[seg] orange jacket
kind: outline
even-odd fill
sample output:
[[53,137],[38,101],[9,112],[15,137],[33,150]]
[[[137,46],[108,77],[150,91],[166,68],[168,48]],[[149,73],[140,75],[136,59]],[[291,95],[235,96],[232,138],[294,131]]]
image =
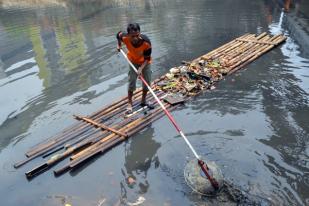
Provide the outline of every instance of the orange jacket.
[[146,61],[147,59],[150,64],[152,59],[151,57],[151,54],[152,50],[151,43],[149,39],[146,35],[140,34],[140,36],[142,39],[142,43],[138,47],[134,47],[131,42],[127,34],[122,32],[118,32],[117,34],[117,38],[118,42],[123,42],[126,46],[128,50],[127,56],[132,63],[141,65],[142,64]]

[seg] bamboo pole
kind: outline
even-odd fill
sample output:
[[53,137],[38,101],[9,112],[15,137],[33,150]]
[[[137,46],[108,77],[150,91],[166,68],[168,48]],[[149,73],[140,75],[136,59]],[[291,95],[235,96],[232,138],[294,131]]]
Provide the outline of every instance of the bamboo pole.
[[[14,167],[17,168],[21,166],[38,157],[44,154],[52,149],[53,149],[65,143],[66,142],[58,142],[58,143],[53,146],[54,147],[47,148],[26,159],[21,161],[14,164]],[[149,95],[148,97],[147,95],[147,99],[153,99],[153,97]],[[162,92],[160,92],[159,95],[160,96],[164,93]],[[131,118],[128,119],[124,121],[127,122],[129,122],[127,121],[133,118]],[[91,129],[92,129],[92,127],[88,127]],[[137,99],[136,101],[138,101]]]
[[[230,70],[228,74],[230,75],[231,74],[242,68],[253,61],[254,60],[260,56],[274,47],[274,45],[269,45],[271,46],[266,46],[263,50],[255,53],[242,60],[242,61],[238,63],[238,65],[234,67],[234,68]],[[286,37],[280,35],[276,41],[277,44],[275,45],[278,45],[286,40]]]
[[[26,154],[27,157],[31,157],[44,151],[48,150],[52,147],[54,148],[68,141],[81,134],[87,130],[91,128],[91,126],[86,124],[84,124],[77,128],[72,132],[74,133],[69,133],[62,137],[63,138],[58,138],[53,140],[42,146],[28,152]],[[134,99],[134,102],[137,102],[140,98],[141,100],[141,95],[138,95],[138,97]],[[101,112],[102,115],[107,113],[112,111],[110,107],[108,110],[108,111],[103,112],[103,114]],[[111,108],[117,108],[115,107],[120,105],[118,104],[114,104],[116,105]],[[95,120],[97,120],[102,117],[100,116],[95,118]],[[122,103],[122,106],[126,104],[124,103]],[[150,96],[152,95],[148,95],[148,99]],[[114,117],[114,114],[113,115]]]
[[[87,148],[85,149],[88,149],[87,154],[84,150],[77,154],[83,153],[84,154],[80,155],[78,159],[76,158],[68,163],[63,167],[59,169],[54,171],[54,175],[59,175],[71,168],[76,166],[78,164],[74,165],[70,164],[75,162],[74,161],[79,164],[89,158],[95,155],[100,152],[104,151],[105,149],[103,148],[109,148],[113,146],[115,146],[115,140],[118,144],[126,139],[122,137],[114,134],[112,134],[107,137],[106,136],[104,143],[106,144],[102,144],[103,140],[101,140],[101,144],[99,144],[94,147],[90,150]],[[146,122],[148,121],[152,118],[157,119],[158,114],[160,116],[165,115],[161,112],[160,114],[160,110],[159,110],[154,113],[153,113],[146,118],[145,117],[143,121],[138,124],[141,125]],[[177,106],[172,107],[171,105],[167,105],[168,109],[170,106],[173,110]],[[136,124],[138,121],[134,123],[132,121],[131,125]],[[131,135],[135,133],[127,131]],[[145,125],[146,127],[149,123],[149,121],[147,125]],[[128,124],[127,126],[129,128],[130,128]]]
[[[160,112],[161,110],[161,108],[158,108],[154,110],[150,115],[146,115],[145,117],[141,119],[137,119],[137,120],[130,123],[121,129],[119,130],[121,131],[128,132],[132,126],[133,127],[134,127],[146,118],[152,115],[153,114],[157,114],[159,110]],[[91,146],[77,154],[74,155],[69,159],[73,160],[81,156],[89,151],[90,151],[98,145],[99,145],[107,141],[112,137],[113,137],[113,134],[111,134],[111,135],[103,139],[94,145]]]
[[[240,61],[248,55],[251,55],[253,51],[254,52],[258,49],[264,46],[265,46],[265,44],[261,45],[262,44],[250,43],[249,42],[250,45],[247,49],[242,52],[244,53],[238,53],[240,54],[236,56],[232,56],[234,57],[229,61],[229,65],[228,70],[232,67],[233,67],[233,65]],[[272,39],[268,36],[266,36],[260,39],[264,40],[267,40]]]
[[236,41],[248,42],[253,43],[263,44],[276,45],[275,43],[266,41],[262,41],[248,40],[241,38],[237,38]]
[[[260,45],[262,44],[256,44],[252,43],[253,45],[248,49],[242,53],[230,60],[230,67],[234,64],[236,63],[247,56],[248,55],[249,55],[256,50],[257,50],[262,47],[264,46],[264,44]],[[267,36],[263,38],[261,39],[263,40],[267,40],[272,39],[268,36]]]
[[89,118],[78,116],[75,115],[75,117],[76,119],[81,120],[93,126],[98,127],[105,130],[109,131],[124,137],[127,137],[128,135],[122,132],[118,131],[111,127],[109,127],[103,124],[98,123],[94,121]]
[[[17,168],[21,166],[38,157],[44,154],[52,149],[53,149],[65,143],[68,139],[65,140],[64,140],[56,142],[52,142],[47,145],[43,148],[41,148],[38,152],[37,150],[34,154],[30,154],[32,155],[26,159],[21,161],[14,164],[14,167]],[[78,133],[73,134],[72,133],[70,137],[74,137],[82,134],[87,130],[83,130]],[[87,126],[89,127],[85,129],[92,129],[92,127],[91,126]],[[150,94],[149,97],[151,97]],[[73,138],[68,138],[71,139]]]
[[[226,50],[224,54],[223,52],[220,56],[215,57],[218,58],[220,57],[228,59],[229,61],[228,65],[230,64],[230,60],[235,57],[241,54],[252,47],[253,43],[243,42],[241,42]],[[243,39],[250,40],[254,40],[263,38],[267,35],[265,32],[255,37],[255,35],[247,36],[249,37],[245,38]],[[225,54],[225,57],[221,57],[224,56]]]
[[[66,139],[64,138],[66,135],[70,135],[70,132],[76,132],[77,129],[81,129],[79,127],[83,125],[82,123],[78,123],[71,126],[60,133],[53,137],[49,138],[48,137],[49,141],[45,141],[35,146],[31,149],[25,153],[27,157],[30,157],[42,150],[52,145],[60,139]],[[111,111],[115,108],[119,107],[119,106],[127,103],[127,96],[124,96],[124,97],[117,101],[104,107],[100,110],[90,115],[91,118],[94,118],[98,116],[104,115]],[[138,88],[134,93],[133,98],[139,98],[141,95],[142,88]],[[153,87],[159,82],[163,80],[164,76],[161,76],[161,77],[153,81]]]
[[[64,135],[58,137],[60,138],[54,138],[49,142],[44,145],[41,146],[31,150],[26,153],[26,157],[30,157],[43,150],[47,148],[48,148],[56,143],[65,139],[70,139],[72,133],[67,133]],[[116,102],[110,105],[114,105],[115,106],[111,106],[111,108],[107,107],[106,110],[100,111],[101,112],[96,112],[95,115],[90,115],[93,117],[91,118],[96,117],[98,118],[97,115],[102,115],[106,114],[110,111],[112,111],[112,108],[113,108],[119,104],[119,101]],[[76,127],[73,128],[69,131],[74,133],[73,134],[74,136],[77,132],[82,130],[86,128],[86,127],[90,128],[90,126],[82,123],[79,123],[80,126],[76,128]],[[125,103],[120,102],[123,104]]]
[[[242,59],[241,59],[238,61],[233,65],[229,68],[229,71],[233,70],[233,68],[237,67],[237,66],[242,64],[242,63],[246,61],[256,54],[262,49],[269,47],[271,48],[275,46],[273,45],[265,45],[261,47],[255,51],[251,53]],[[272,40],[274,40],[278,38],[280,36],[276,36],[272,37]]]
[[[45,171],[60,161],[77,151],[85,147],[95,143],[108,135],[108,131],[104,131],[102,132],[98,132],[93,136],[89,138],[74,145],[68,146],[64,152],[58,154],[53,156],[47,161],[37,166],[31,170],[25,173],[27,177],[27,178],[31,178]],[[128,119],[124,121],[119,125],[118,125],[117,129],[119,129],[125,125],[131,120]]]
[[266,38],[267,40],[268,36],[266,33],[263,33],[257,36],[254,36],[251,38],[244,39],[248,41],[249,42],[242,42],[242,45],[236,48],[235,49],[235,54],[232,53],[232,54],[227,53],[227,55],[230,55],[230,58],[233,58],[239,55],[240,54],[241,54],[248,50],[254,45],[256,45],[256,44],[249,41],[258,40],[264,39]]
[[[216,59],[223,55],[224,54],[226,54],[236,48],[239,47],[245,43],[241,42],[235,42],[235,43],[231,45],[232,46],[226,48],[220,52],[218,52],[212,55],[211,57],[212,59]],[[245,39],[251,39],[255,37],[255,35],[253,34],[251,34],[247,36],[246,35]]]
[[[204,55],[201,57],[199,57],[206,60],[210,58],[211,58],[211,56],[215,53],[217,53],[223,50],[233,44],[237,42],[234,40],[231,41],[211,51],[205,55]],[[238,38],[244,38],[248,36],[249,35],[251,34],[247,33]]]

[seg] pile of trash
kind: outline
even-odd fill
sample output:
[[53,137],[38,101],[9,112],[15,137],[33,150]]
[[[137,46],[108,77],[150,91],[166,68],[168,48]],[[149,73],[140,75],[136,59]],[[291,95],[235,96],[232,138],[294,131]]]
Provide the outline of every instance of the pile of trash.
[[162,90],[167,93],[179,93],[185,96],[193,96],[206,89],[209,89],[213,83],[222,79],[228,72],[228,70],[224,68],[223,63],[220,63],[220,59],[212,60],[199,59],[199,60],[191,62],[183,62],[182,61],[183,65],[176,67],[170,69],[169,73],[166,74],[163,80],[156,85],[156,89]]

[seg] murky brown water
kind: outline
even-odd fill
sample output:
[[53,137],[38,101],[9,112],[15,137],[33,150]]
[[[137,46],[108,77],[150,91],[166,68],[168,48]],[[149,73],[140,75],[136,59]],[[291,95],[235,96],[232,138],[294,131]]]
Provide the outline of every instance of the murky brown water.
[[[12,164],[23,157],[23,153],[32,146],[73,123],[72,114],[88,114],[126,94],[127,65],[124,59],[116,53],[115,33],[124,28],[129,21],[139,21],[143,32],[149,36],[153,45],[153,77],[158,77],[183,60],[191,60],[247,32],[254,33],[267,32],[274,34],[281,32],[288,36],[287,42],[254,62],[241,71],[218,84],[216,89],[196,97],[173,113],[199,154],[217,163],[222,170],[226,181],[242,191],[247,200],[240,204],[275,205],[309,205],[309,109],[308,105],[309,77],[309,53],[304,41],[298,38],[306,36],[307,29],[301,25],[308,23],[308,3],[302,2],[288,14],[284,14],[275,0],[253,1],[240,0],[230,1],[199,0],[191,1],[180,0],[170,1],[105,1],[66,1],[56,0],[46,4],[42,2],[30,5],[25,2],[2,1],[0,12],[0,189],[1,205],[11,206],[63,205],[67,202],[73,205],[117,205],[120,198],[133,203],[141,196],[146,199],[143,205],[236,205],[236,201],[223,202],[219,199],[205,198],[193,193],[183,180],[183,171],[186,161],[194,157],[165,117],[160,119],[125,143],[118,146],[104,155],[94,159],[79,169],[56,178],[50,170],[28,182],[23,174],[41,161],[36,160],[17,170],[13,169]],[[136,185],[128,186],[125,179],[130,175],[137,179]],[[296,20],[302,23],[297,29],[292,23]]]

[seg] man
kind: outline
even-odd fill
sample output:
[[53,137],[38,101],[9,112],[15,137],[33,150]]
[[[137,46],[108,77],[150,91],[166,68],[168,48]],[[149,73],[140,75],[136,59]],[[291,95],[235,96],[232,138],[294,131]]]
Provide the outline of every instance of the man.
[[[133,109],[132,99],[133,93],[136,88],[136,80],[139,75],[142,75],[146,82],[150,85],[151,81],[151,71],[150,67],[151,59],[151,54],[152,50],[151,43],[147,36],[140,33],[140,28],[139,24],[135,23],[130,23],[127,27],[127,33],[121,31],[117,33],[116,37],[118,41],[117,50],[120,51],[123,42],[125,44],[128,50],[127,54],[128,58],[138,70],[138,74],[130,67],[128,75],[129,79],[128,90],[128,105],[126,113],[128,114],[132,113]],[[143,83],[141,106],[143,107],[147,106],[150,110],[151,109],[155,108],[151,105],[146,103],[146,97],[148,90],[147,86]]]

